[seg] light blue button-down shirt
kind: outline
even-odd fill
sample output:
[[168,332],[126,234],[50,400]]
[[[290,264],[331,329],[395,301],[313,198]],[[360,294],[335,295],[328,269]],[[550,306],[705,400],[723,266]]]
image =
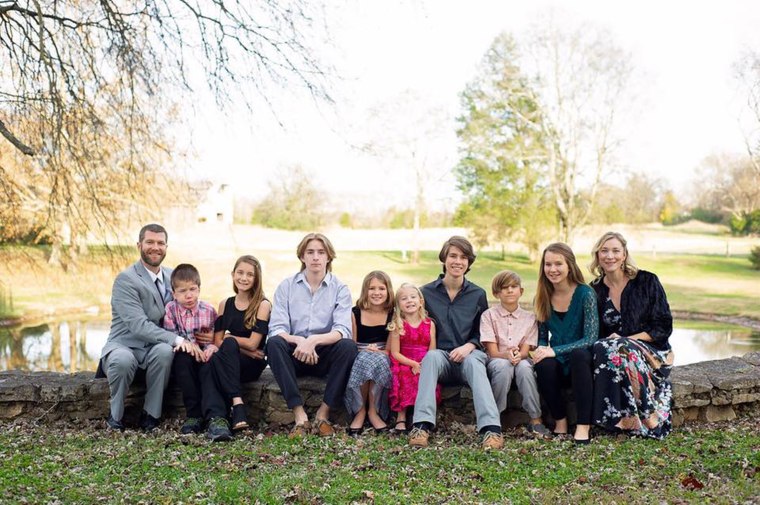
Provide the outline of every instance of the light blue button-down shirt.
[[352,338],[351,321],[351,296],[348,287],[340,281],[333,274],[328,272],[317,290],[313,295],[303,272],[282,281],[275,292],[273,306],[269,324],[269,337],[284,334],[308,337],[314,334],[325,334],[334,331],[340,332],[343,338]]

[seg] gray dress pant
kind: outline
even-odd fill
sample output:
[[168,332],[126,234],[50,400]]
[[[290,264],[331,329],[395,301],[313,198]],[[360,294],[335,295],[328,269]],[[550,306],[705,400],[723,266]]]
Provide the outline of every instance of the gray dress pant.
[[532,419],[541,418],[540,399],[536,379],[532,365],[528,360],[522,359],[515,367],[508,359],[498,358],[489,358],[487,368],[494,397],[499,411],[503,412],[507,406],[507,398],[512,384],[513,376],[516,380],[517,387],[522,397],[522,406]]
[[427,422],[435,425],[437,409],[435,394],[436,385],[440,382],[444,384],[466,383],[472,391],[478,431],[487,426],[501,426],[500,416],[488,378],[486,368],[487,356],[482,350],[475,350],[460,363],[450,361],[448,351],[436,349],[428,352],[423,359],[422,363],[417,396],[414,409],[413,423]]
[[124,413],[124,403],[138,367],[146,370],[146,390],[143,409],[150,415],[157,419],[161,417],[164,392],[168,384],[174,356],[173,349],[169,344],[159,343],[154,345],[144,354],[142,362],[138,361],[133,351],[127,347],[120,347],[111,351],[103,359],[103,367],[109,382],[111,400],[110,405],[111,415],[116,421],[121,421]]

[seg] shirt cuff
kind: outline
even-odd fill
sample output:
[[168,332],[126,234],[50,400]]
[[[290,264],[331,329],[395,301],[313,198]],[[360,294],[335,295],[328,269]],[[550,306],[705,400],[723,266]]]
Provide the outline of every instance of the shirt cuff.
[[174,342],[173,347],[175,347],[183,343],[186,340],[181,336],[177,335]]

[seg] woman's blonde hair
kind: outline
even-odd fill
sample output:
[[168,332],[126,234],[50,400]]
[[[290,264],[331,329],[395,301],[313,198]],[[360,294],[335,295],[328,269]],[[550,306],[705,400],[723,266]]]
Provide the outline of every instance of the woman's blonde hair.
[[387,328],[390,331],[398,331],[399,335],[404,335],[404,330],[402,312],[399,306],[399,301],[400,293],[405,289],[411,289],[416,291],[420,300],[420,307],[418,310],[418,314],[421,320],[426,320],[428,316],[425,306],[424,296],[418,287],[410,283],[403,283],[396,292],[395,297],[394,310],[392,318]]
[[625,258],[623,262],[623,273],[630,279],[635,278],[639,270],[634,261],[631,257],[627,247],[627,241],[620,233],[612,231],[608,231],[596,242],[592,249],[591,255],[592,259],[589,265],[589,271],[599,279],[604,275],[604,271],[601,266],[598,259],[598,254],[604,244],[611,239],[617,239],[621,244],[625,254]]
[[563,256],[568,266],[568,280],[573,283],[578,284],[585,284],[584,277],[578,265],[574,254],[572,250],[567,244],[557,242],[549,245],[543,250],[538,276],[537,290],[534,302],[536,317],[539,322],[544,322],[548,320],[551,314],[551,296],[554,291],[554,287],[545,274],[544,270],[546,253],[549,252]]
[[392,283],[388,274],[382,271],[376,270],[366,275],[363,281],[360,295],[356,303],[357,307],[362,310],[366,310],[370,308],[369,297],[369,287],[372,280],[376,279],[384,284],[387,290],[387,298],[382,307],[384,310],[389,311],[393,309],[394,305],[394,297]]
[[[250,301],[244,315],[244,324],[246,328],[253,328],[255,324],[257,314],[260,306],[265,297],[263,287],[262,272],[260,263],[253,255],[243,255],[236,260],[232,271],[233,277],[236,270],[241,263],[246,263],[252,266],[254,270],[254,278],[251,288],[247,290]],[[239,291],[233,280],[233,291],[237,294]]]

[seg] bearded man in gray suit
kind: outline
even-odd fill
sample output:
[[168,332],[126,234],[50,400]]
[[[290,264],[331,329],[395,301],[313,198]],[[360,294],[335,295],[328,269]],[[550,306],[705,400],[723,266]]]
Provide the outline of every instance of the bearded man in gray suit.
[[149,432],[158,426],[161,415],[164,391],[169,381],[174,349],[186,351],[184,338],[162,328],[162,321],[165,314],[165,304],[172,299],[170,281],[171,269],[160,266],[166,255],[168,235],[165,229],[157,224],[148,224],[140,230],[137,246],[141,259],[117,275],[113,286],[111,302],[112,318],[110,333],[101,355],[101,368],[108,379],[110,390],[110,415],[107,421],[108,428],[123,431],[124,401],[138,368],[145,371],[146,391],[143,411],[140,423],[141,428]]

